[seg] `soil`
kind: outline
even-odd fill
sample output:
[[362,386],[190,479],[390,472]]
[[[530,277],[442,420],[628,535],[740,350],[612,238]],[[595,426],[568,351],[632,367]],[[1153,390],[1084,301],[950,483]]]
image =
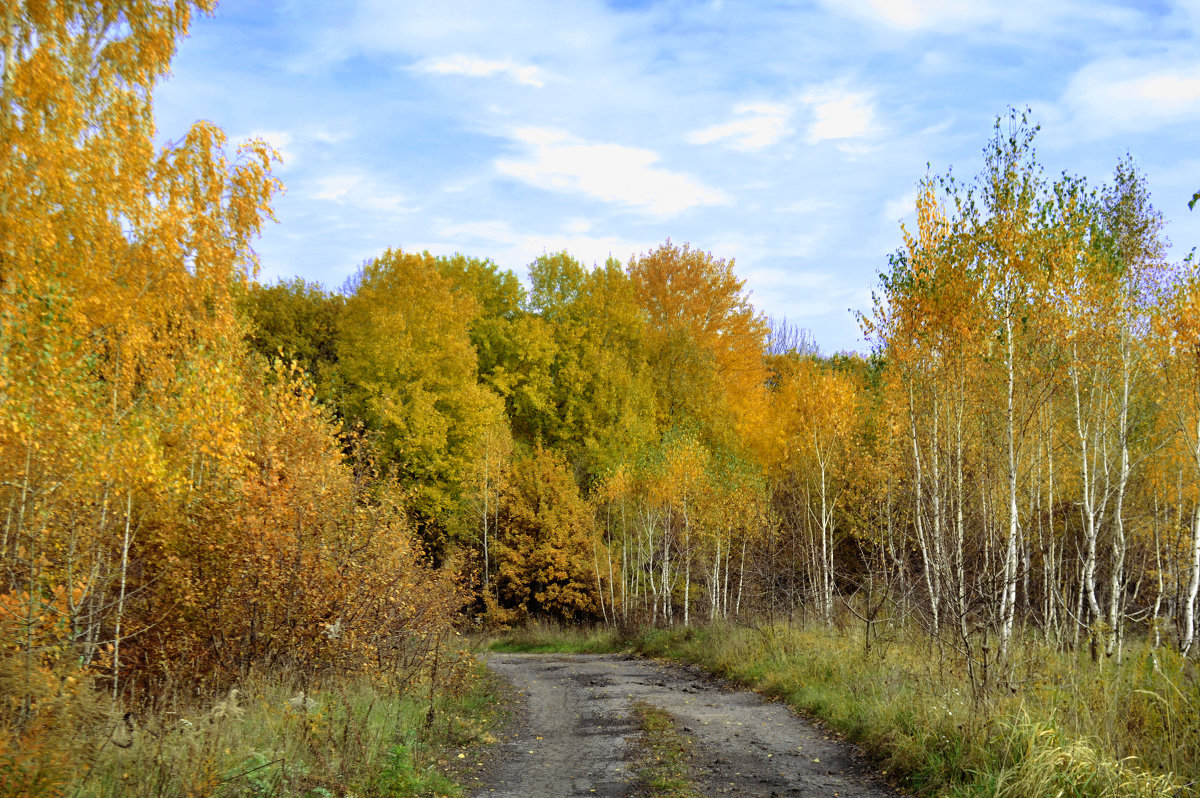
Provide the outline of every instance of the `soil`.
[[633,702],[647,702],[670,713],[684,735],[693,741],[689,772],[702,796],[827,796],[875,798],[899,795],[874,772],[857,749],[804,720],[784,705],[712,678],[699,669],[615,655],[489,654],[485,659],[492,670],[513,684],[520,706],[472,796],[511,796],[515,798],[558,798],[562,796],[633,796],[639,787],[632,763],[640,730]]

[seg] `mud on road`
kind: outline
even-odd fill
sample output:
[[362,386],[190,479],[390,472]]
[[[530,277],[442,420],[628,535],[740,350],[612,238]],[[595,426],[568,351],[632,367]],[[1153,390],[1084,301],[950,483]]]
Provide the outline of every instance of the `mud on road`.
[[633,703],[646,702],[669,712],[683,733],[693,741],[690,774],[702,795],[759,796],[827,796],[877,798],[899,795],[873,774],[868,764],[852,745],[835,739],[793,713],[783,703],[768,701],[749,691],[731,689],[696,669],[615,655],[488,654],[487,665],[513,684],[523,704],[500,750],[494,752],[492,767],[472,796],[510,796],[514,798],[558,798],[562,796],[636,796],[637,779],[633,764],[640,730]]

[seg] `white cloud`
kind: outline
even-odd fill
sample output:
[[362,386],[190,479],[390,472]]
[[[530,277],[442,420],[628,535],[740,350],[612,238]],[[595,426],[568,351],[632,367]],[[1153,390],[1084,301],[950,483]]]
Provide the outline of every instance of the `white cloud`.
[[836,285],[836,281],[829,274],[818,272],[789,269],[767,266],[763,266],[751,270],[745,274],[746,280],[765,287],[778,288],[787,287],[801,290],[806,292],[829,291],[831,287]]
[[478,56],[463,54],[455,54],[448,56],[423,59],[412,67],[415,71],[428,74],[453,75],[472,77],[489,77],[495,75],[504,76],[517,83],[543,89],[546,83],[547,77],[541,68],[535,65],[521,64],[508,59],[490,60]]
[[1141,22],[1139,10],[1104,3],[1100,0],[1057,0],[1053,3],[1041,0],[948,0],[823,0],[824,5],[835,12],[906,33],[928,32],[943,33],[991,32],[996,29],[1051,34],[1067,26],[1076,29],[1083,26],[1106,25],[1116,29],[1127,30]]
[[774,212],[781,213],[808,214],[831,208],[836,207],[836,203],[828,200],[821,200],[810,198],[803,198],[782,206],[774,208]]
[[310,199],[342,203],[349,193],[359,182],[359,178],[342,175],[336,175],[319,178],[315,181],[314,189],[309,193]]
[[229,138],[235,143],[251,139],[262,139],[279,154],[281,162],[275,169],[281,172],[288,171],[299,164],[305,155],[312,156],[311,144],[336,145],[351,138],[349,133],[301,124],[292,130],[252,128],[248,133],[234,135]]
[[403,195],[385,186],[380,185],[376,179],[367,175],[350,173],[341,173],[317,178],[306,195],[311,200],[330,202],[360,211],[379,212],[390,214],[399,214],[411,212],[412,208],[408,207]]
[[603,4],[583,3],[562,4],[548,0],[508,0],[503,3],[485,0],[352,0],[338,6],[339,21],[327,35],[333,48],[347,54],[357,51],[427,57],[432,60],[448,53],[469,52],[490,59],[502,59],[518,52],[528,59],[534,53],[539,60],[556,55],[571,55],[583,50],[606,51],[624,29],[620,15],[612,14]]
[[290,132],[279,130],[260,130],[256,129],[246,134],[231,137],[232,142],[239,142],[252,139],[262,139],[280,155],[281,163],[277,170],[282,171],[295,164],[294,138]]
[[784,104],[770,103],[744,103],[734,107],[736,119],[688,133],[684,140],[696,144],[706,144],[722,142],[731,149],[747,152],[757,151],[775,144],[790,132],[788,122],[792,114],[792,108]]
[[832,275],[803,268],[797,264],[790,269],[763,265],[751,269],[744,274],[748,286],[755,290],[756,306],[774,318],[785,318],[804,327],[809,325],[811,319],[845,312],[846,308],[861,292],[861,287],[846,284]]
[[593,225],[591,220],[584,218],[571,218],[565,223],[565,227],[568,232],[572,234],[578,235],[586,233],[592,229]]
[[813,114],[806,135],[806,140],[812,144],[825,140],[838,140],[867,137],[875,132],[875,110],[872,95],[866,92],[855,92],[832,86],[811,88],[802,98]]
[[610,255],[624,262],[635,253],[651,250],[657,243],[649,241],[640,241],[616,236],[590,235],[578,229],[578,225],[568,221],[564,230],[531,232],[514,230],[507,222],[491,220],[471,222],[444,221],[434,226],[433,233],[438,240],[411,245],[414,250],[428,250],[436,254],[468,251],[478,246],[498,263],[512,267],[524,267],[542,254],[565,251],[586,265],[603,264]]
[[988,24],[997,20],[1001,10],[999,3],[980,0],[965,2],[958,0],[865,0],[825,0],[825,5],[836,11],[870,20],[878,24],[906,31],[912,31],[933,28],[941,30],[954,30]]
[[351,138],[351,133],[344,131],[337,131],[321,128],[313,132],[313,139],[321,144],[336,145]]
[[1096,61],[1080,69],[1070,80],[1060,100],[1060,106],[1070,120],[1071,128],[1088,137],[1102,137],[1109,134],[1149,131],[1170,123],[1200,119],[1200,60],[1144,61],[1126,58]]
[[523,157],[515,159],[501,158],[494,164],[500,173],[545,190],[581,193],[604,202],[622,205],[661,217],[674,216],[696,206],[729,204],[730,198],[719,190],[706,186],[687,175],[668,171],[656,166],[661,157],[654,151],[622,145],[590,143],[555,128],[525,127],[512,131],[512,139],[525,150]]
[[886,202],[882,214],[884,221],[891,224],[914,217],[915,213],[917,197],[917,191],[914,187],[905,193]]

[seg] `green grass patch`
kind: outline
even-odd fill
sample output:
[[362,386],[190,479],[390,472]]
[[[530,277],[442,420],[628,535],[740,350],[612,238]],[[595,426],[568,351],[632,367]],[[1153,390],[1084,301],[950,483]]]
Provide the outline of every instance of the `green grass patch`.
[[643,794],[649,798],[693,798],[699,794],[688,774],[688,762],[691,756],[691,740],[683,734],[670,714],[650,704],[639,702],[634,704],[634,710],[639,717],[642,734],[635,768]]

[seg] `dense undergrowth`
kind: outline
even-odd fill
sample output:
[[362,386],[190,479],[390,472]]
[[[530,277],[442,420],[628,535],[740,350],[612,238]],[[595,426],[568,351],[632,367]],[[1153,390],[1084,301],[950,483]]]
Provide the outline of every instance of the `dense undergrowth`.
[[897,631],[865,648],[860,634],[818,626],[764,625],[645,629],[624,636],[612,631],[535,626],[513,632],[491,645],[513,650],[631,650],[643,655],[686,661],[779,698],[865,748],[886,775],[919,794],[947,796],[1151,796],[1200,794],[1200,677],[1195,663],[1170,651],[1131,644],[1121,665],[1110,659],[1094,664],[1086,653],[1063,652],[1031,640],[1012,650],[1002,673],[994,673],[987,689],[974,688],[960,660],[919,634]]
[[122,796],[227,796],[233,798],[360,796],[462,796],[454,774],[457,764],[474,759],[474,750],[493,740],[490,730],[502,715],[492,676],[481,666],[463,658],[458,669],[447,669],[432,692],[428,680],[403,692],[381,679],[352,675],[316,682],[307,674],[278,672],[252,674],[223,695],[165,705],[141,715],[97,712],[96,724],[74,731],[73,767],[28,772],[38,759],[0,758],[0,795],[66,795],[81,798],[115,798]]

